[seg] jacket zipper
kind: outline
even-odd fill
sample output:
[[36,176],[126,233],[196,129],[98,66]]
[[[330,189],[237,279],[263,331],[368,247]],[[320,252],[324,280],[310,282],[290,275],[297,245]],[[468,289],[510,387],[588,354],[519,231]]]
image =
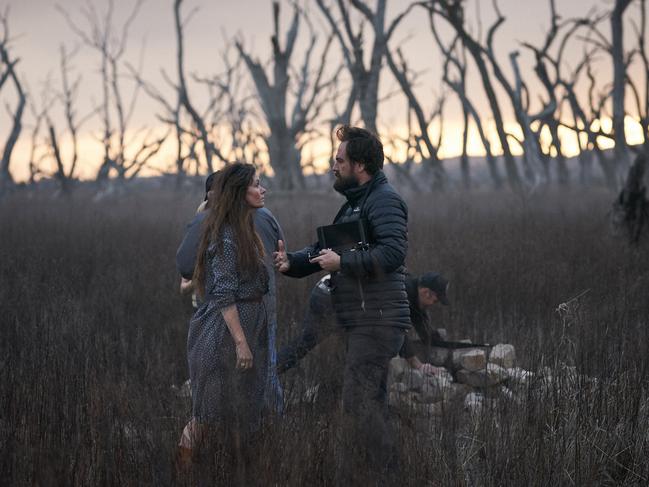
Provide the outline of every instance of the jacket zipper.
[[361,308],[364,313],[366,311],[365,306],[364,292],[362,284],[360,279],[356,282],[358,282],[359,292],[360,290],[361,302]]

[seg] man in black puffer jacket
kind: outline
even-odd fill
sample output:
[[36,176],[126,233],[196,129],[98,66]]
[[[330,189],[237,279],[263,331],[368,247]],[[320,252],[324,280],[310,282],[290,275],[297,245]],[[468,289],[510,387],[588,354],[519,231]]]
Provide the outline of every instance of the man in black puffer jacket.
[[[344,328],[346,344],[346,358],[343,386],[343,411],[354,426],[356,435],[346,437],[360,443],[355,446],[377,474],[385,469],[393,456],[392,435],[388,432],[387,413],[387,378],[389,361],[401,350],[406,330],[410,327],[410,312],[405,286],[405,259],[407,251],[407,206],[401,197],[389,183],[382,170],[384,157],[382,144],[375,135],[361,128],[342,126],[335,132],[340,143],[333,168],[335,179],[334,188],[348,199],[334,219],[334,223],[344,223],[365,218],[369,247],[338,254],[329,249],[320,249],[317,244],[296,252],[286,253],[281,243],[280,251],[274,254],[276,267],[285,274],[294,277],[302,277],[324,269],[331,273],[332,299],[338,322]],[[353,456],[345,454],[341,482],[356,468],[351,463]]]

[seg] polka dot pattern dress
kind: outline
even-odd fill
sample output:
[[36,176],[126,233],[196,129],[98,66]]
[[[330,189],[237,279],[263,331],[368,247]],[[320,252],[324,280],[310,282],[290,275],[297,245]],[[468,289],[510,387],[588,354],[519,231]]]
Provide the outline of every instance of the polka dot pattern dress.
[[[194,418],[201,423],[224,424],[229,427],[235,427],[242,432],[254,430],[258,427],[264,403],[264,396],[268,373],[268,344],[267,317],[263,297],[268,292],[268,274],[260,259],[259,273],[249,277],[241,276],[237,268],[237,249],[232,230],[227,226],[222,233],[223,253],[219,256],[213,243],[208,249],[205,289],[206,299],[197,310],[190,322],[187,345]],[[235,345],[222,314],[222,309],[236,303],[241,325],[253,357],[253,368],[245,371],[236,368],[236,354]]]

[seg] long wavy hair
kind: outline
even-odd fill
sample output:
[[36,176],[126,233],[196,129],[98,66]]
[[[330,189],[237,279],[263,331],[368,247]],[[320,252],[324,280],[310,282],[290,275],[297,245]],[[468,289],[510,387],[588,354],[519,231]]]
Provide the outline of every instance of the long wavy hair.
[[255,274],[263,263],[264,250],[260,239],[254,228],[253,217],[253,209],[246,201],[246,193],[253,180],[256,171],[253,165],[241,163],[233,163],[216,173],[211,188],[211,192],[208,203],[208,209],[209,213],[204,222],[193,277],[195,288],[202,297],[205,293],[205,282],[206,266],[208,259],[208,249],[213,242],[216,249],[216,255],[223,256],[223,230],[227,225],[232,229],[237,248],[237,269],[242,277],[250,277]]

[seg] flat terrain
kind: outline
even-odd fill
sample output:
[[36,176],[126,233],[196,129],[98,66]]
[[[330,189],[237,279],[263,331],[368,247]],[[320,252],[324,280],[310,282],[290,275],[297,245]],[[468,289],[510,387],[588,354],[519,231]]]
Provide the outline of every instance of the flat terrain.
[[[458,409],[426,423],[396,410],[403,485],[646,485],[649,481],[649,403],[648,398],[649,330],[649,241],[635,247],[609,236],[606,213],[614,196],[600,189],[567,193],[538,193],[528,198],[492,193],[451,193],[443,195],[409,195],[410,225],[408,267],[414,272],[438,270],[450,278],[452,307],[436,310],[432,319],[454,339],[511,343],[516,347],[520,366],[535,372],[546,366],[555,371],[556,381],[542,389],[532,384],[524,401],[503,403],[476,418]],[[81,192],[70,200],[20,192],[0,201],[0,464],[0,479],[12,485],[167,485],[175,482],[172,455],[189,411],[189,403],[170,390],[187,379],[185,341],[191,306],[179,293],[174,261],[175,249],[200,197],[160,191],[132,193],[95,203]],[[260,485],[330,485],[333,480],[338,410],[335,392],[310,405],[290,406],[283,420],[271,422],[258,439],[259,458],[248,467]],[[265,201],[281,222],[291,249],[314,240],[316,226],[330,222],[342,200],[336,195],[269,194]],[[301,368],[283,377],[288,391],[321,382],[325,391],[335,391],[339,375],[339,342],[331,340],[308,357]],[[279,279],[279,343],[295,332],[314,278],[300,280]],[[224,485],[229,464],[219,456],[201,466]],[[560,375],[568,366],[576,366],[577,376]]]

